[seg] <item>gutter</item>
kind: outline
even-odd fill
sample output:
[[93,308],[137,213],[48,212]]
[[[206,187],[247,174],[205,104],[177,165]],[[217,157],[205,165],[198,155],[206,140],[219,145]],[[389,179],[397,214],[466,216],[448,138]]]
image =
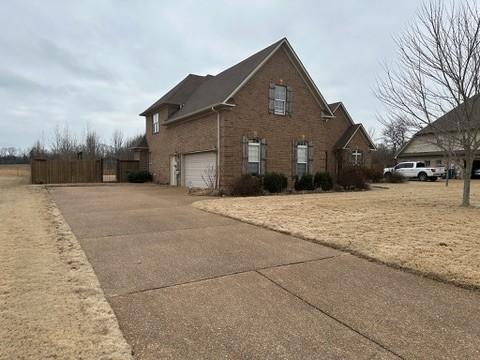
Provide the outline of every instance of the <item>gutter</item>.
[[178,117],[172,119],[168,121],[163,122],[162,125],[168,125],[172,123],[174,123],[178,121],[197,114],[210,110],[215,111],[214,108],[220,106],[230,107],[234,107],[235,105],[234,104],[230,104],[223,102],[212,105],[210,105],[201,109],[188,113]]

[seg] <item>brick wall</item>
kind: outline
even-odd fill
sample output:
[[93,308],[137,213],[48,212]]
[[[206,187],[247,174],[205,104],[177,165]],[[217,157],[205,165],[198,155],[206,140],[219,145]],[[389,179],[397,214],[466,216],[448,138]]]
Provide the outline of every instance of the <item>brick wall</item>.
[[328,120],[327,125],[327,130],[326,146],[328,149],[328,153],[327,168],[329,173],[333,176],[337,175],[338,161],[338,156],[337,149],[334,148],[336,144],[339,139],[344,133],[352,124],[344,110],[340,105],[334,113],[335,117],[336,118]]
[[150,153],[150,171],[153,175],[155,183],[168,184],[170,180],[170,157],[176,153],[179,154],[200,151],[210,150],[216,148],[217,136],[217,118],[216,114],[211,113],[204,116],[164,127],[160,121],[160,131],[156,134],[152,134],[152,116],[146,116],[146,129],[147,141]]
[[372,156],[372,152],[369,148],[369,143],[363,132],[360,130],[358,130],[350,142],[347,147],[342,153],[343,162],[343,166],[350,166],[351,164],[352,155],[351,155],[354,150],[358,150],[362,151],[364,157],[363,164],[364,166],[369,167],[371,166]]
[[[322,109],[284,51],[280,49],[248,82],[234,97],[234,101],[237,106],[228,111],[222,112],[221,140],[221,185],[228,187],[242,172],[242,136],[265,138],[267,142],[266,165],[267,172],[275,171],[283,173],[291,179],[292,171],[292,142],[304,138],[313,144],[313,173],[320,170],[325,170],[326,151],[328,150],[326,143],[326,122],[321,117]],[[268,106],[269,86],[270,82],[286,85],[292,88],[292,114],[284,116],[275,115],[268,112]]]

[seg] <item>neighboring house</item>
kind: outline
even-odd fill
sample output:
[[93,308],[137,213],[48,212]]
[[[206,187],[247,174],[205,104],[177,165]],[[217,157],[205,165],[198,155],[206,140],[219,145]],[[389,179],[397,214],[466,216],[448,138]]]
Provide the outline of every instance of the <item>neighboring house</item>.
[[[450,131],[454,132],[457,128],[458,113],[454,113],[458,109],[454,109],[440,117],[430,125],[417,132],[397,153],[396,158],[397,162],[410,161],[420,161],[424,162],[426,166],[439,167],[446,167],[450,157],[450,168],[455,168],[457,175],[461,175],[463,165],[464,149],[457,145],[448,143],[448,136],[443,136]],[[480,169],[480,153],[478,153],[476,158],[473,163],[472,174],[478,169]],[[478,121],[480,121],[480,109],[478,109]],[[438,146],[441,142],[442,146]]]
[[298,58],[288,41],[284,38],[215,76],[210,75],[202,76],[190,74],[161,98],[142,113],[146,121],[146,137],[149,155],[149,169],[157,183],[195,187],[213,187],[228,188],[242,174],[262,175],[268,172],[279,172],[288,176],[291,180],[306,173],[313,174],[318,171],[328,171],[334,175],[343,167],[353,165],[370,165],[371,152],[375,147],[362,125],[354,123],[342,103],[328,104]]

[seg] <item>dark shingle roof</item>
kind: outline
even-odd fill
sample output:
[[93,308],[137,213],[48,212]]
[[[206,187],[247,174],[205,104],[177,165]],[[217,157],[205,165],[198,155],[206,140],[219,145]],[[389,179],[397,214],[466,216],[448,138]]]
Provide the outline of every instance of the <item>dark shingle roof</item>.
[[197,88],[190,97],[183,108],[173,115],[172,120],[186,114],[223,102],[243,81],[260,63],[267,58],[270,54],[283,40],[282,39],[237,64],[210,78],[199,86]]
[[168,121],[172,121],[177,118],[226,101],[228,96],[254,71],[256,67],[262,63],[285,39],[282,39],[233,66],[214,76],[210,75],[202,76],[190,74],[160,99],[141,114],[141,116],[145,116],[162,105],[170,103],[183,105]]
[[339,102],[335,102],[327,105],[329,106],[329,107],[332,113],[336,111],[335,110],[343,103]]
[[[453,131],[459,128],[465,128],[465,124],[461,124],[462,118],[462,112],[464,109],[465,104],[462,104],[448,112],[418,132],[415,136],[427,134],[432,133],[436,130],[441,132],[446,131]],[[480,127],[480,94],[477,94],[469,99],[466,106],[470,106],[474,107],[471,110],[473,115],[472,124],[469,125],[473,128]]]
[[338,140],[334,147],[337,149],[341,149],[345,148],[348,144],[353,135],[361,125],[362,124],[356,124],[347,128],[340,138]]
[[[174,104],[179,105],[178,110],[171,115],[166,123],[173,122],[181,118],[187,117],[217,105],[224,104],[250,77],[259,67],[263,63],[282,45],[286,47],[297,61],[301,69],[304,73],[319,102],[326,105],[325,100],[303,66],[285,37],[235,65],[223,71],[215,76],[207,75],[208,76],[189,75],[165,95],[141,114],[142,117],[149,114],[164,104]],[[330,117],[333,115],[327,106],[325,117]]]
[[147,115],[153,111],[157,109],[162,105],[167,104],[174,104],[180,106],[185,103],[196,89],[204,82],[213,76],[211,75],[201,76],[193,74],[190,74],[180,82],[173,88],[142,113],[139,115],[143,116]]

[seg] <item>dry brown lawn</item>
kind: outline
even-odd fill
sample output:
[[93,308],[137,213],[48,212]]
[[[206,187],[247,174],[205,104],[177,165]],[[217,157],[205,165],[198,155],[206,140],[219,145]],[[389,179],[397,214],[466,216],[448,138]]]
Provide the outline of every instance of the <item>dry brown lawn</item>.
[[7,164],[0,164],[0,176],[7,177],[29,177],[30,175],[30,165],[28,164],[11,164],[13,165]]
[[0,359],[131,359],[131,351],[119,329],[115,316],[106,300],[93,271],[75,237],[43,187],[29,186],[27,178],[13,176],[10,168],[7,175],[0,173]]
[[480,181],[472,181],[472,202],[474,206],[468,209],[460,207],[462,188],[462,181],[452,181],[447,189],[442,181],[434,183],[411,182],[404,184],[388,184],[389,189],[379,189],[363,192],[333,193],[247,198],[230,198],[200,201],[194,204],[198,208],[311,240],[337,248],[384,263],[424,274],[428,276],[466,286],[480,288]]

